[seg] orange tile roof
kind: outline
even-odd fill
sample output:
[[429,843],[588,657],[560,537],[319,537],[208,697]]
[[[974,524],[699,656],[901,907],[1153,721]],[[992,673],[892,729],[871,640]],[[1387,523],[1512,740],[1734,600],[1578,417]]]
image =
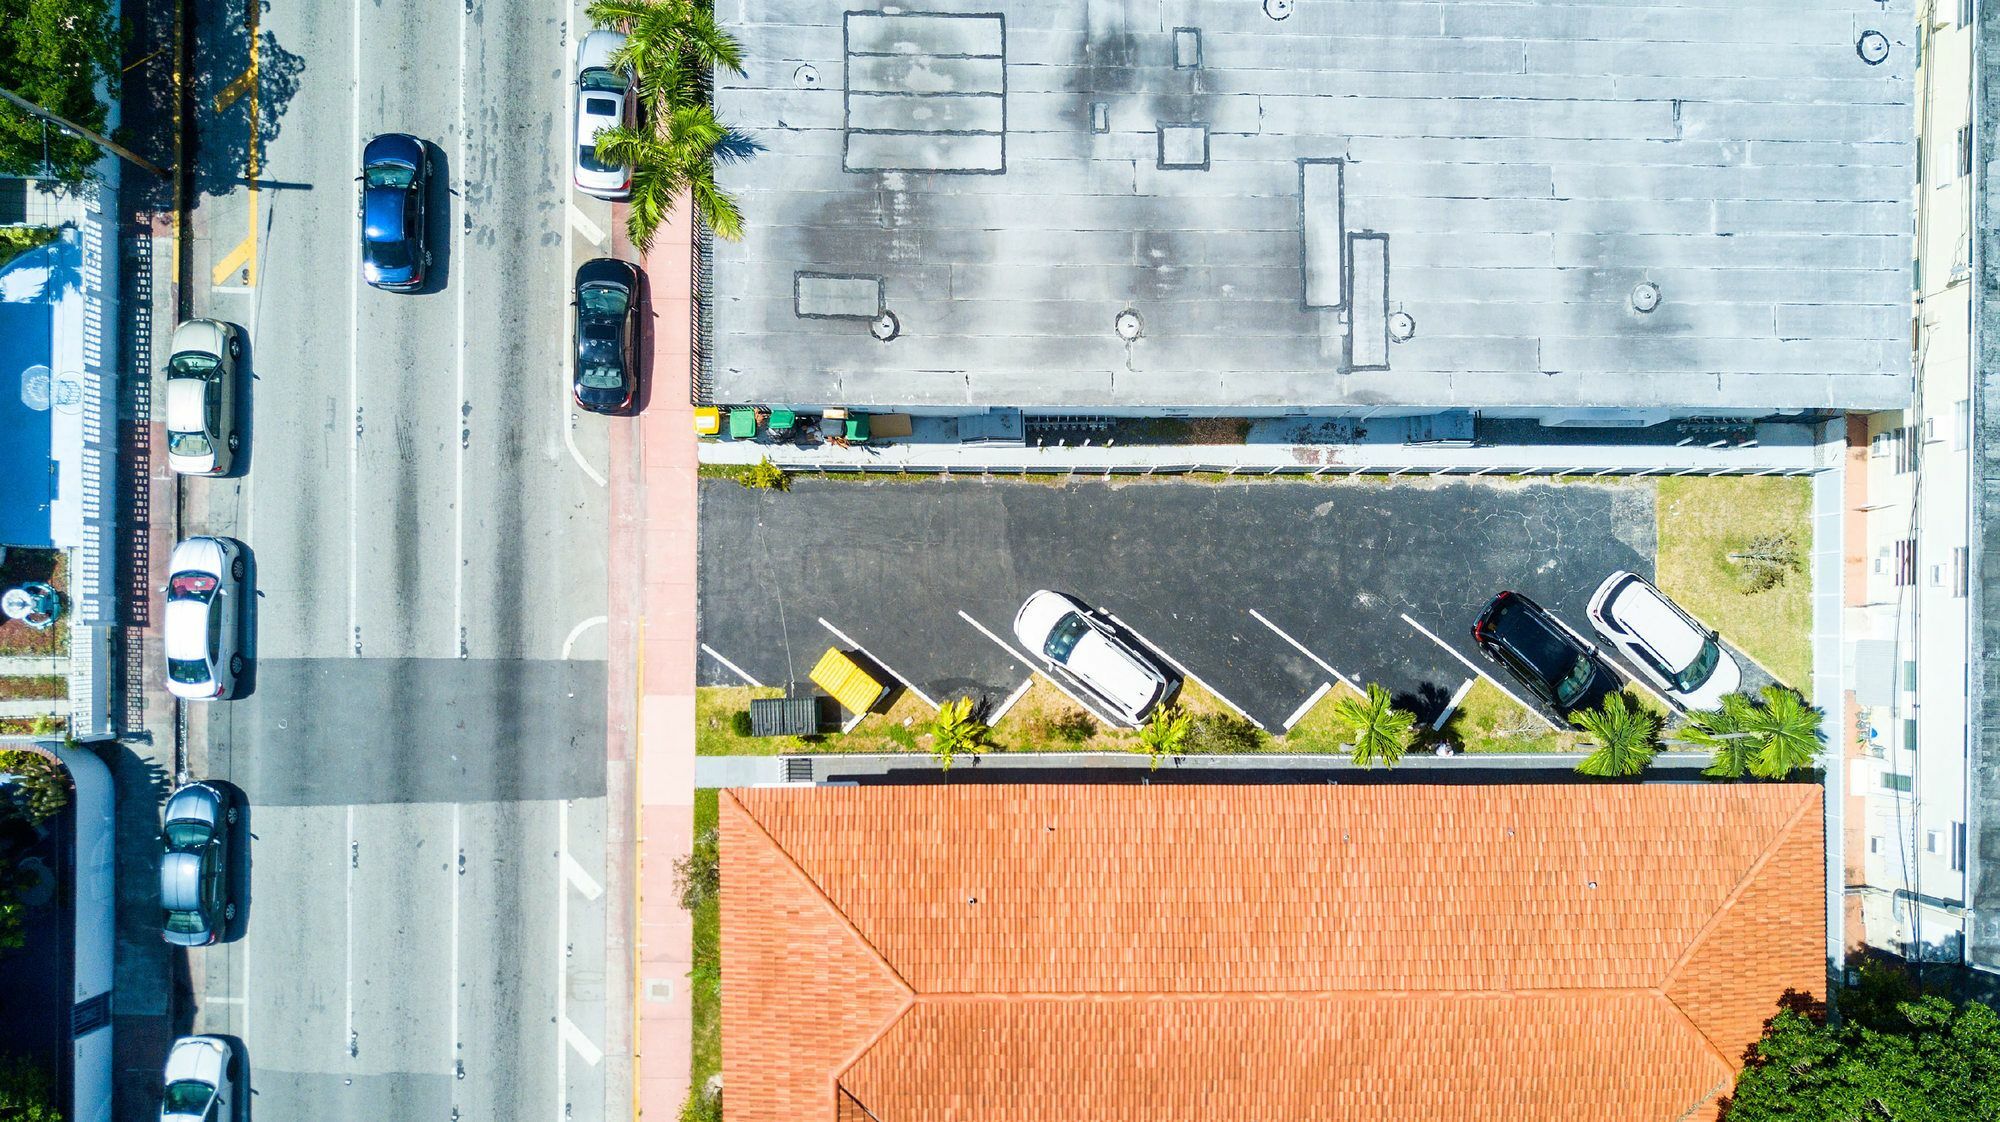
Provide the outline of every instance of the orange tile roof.
[[745,789],[722,797],[725,1105],[731,1122],[876,1122],[1241,1119],[1594,1117],[1673,1120],[1712,1101],[1787,989],[1817,993],[1824,976],[1824,880],[1818,788],[1806,785],[1488,786],[977,786]]

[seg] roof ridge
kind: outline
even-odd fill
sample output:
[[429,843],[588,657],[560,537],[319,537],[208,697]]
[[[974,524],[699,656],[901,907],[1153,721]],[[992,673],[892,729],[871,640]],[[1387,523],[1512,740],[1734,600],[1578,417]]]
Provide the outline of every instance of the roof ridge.
[[718,794],[738,810],[755,833],[772,852],[799,877],[813,895],[867,952],[868,956],[904,993],[904,1004],[898,1014],[907,1009],[916,989],[887,959],[880,949],[864,935],[847,915],[803,868],[788,850],[774,839],[756,816],[732,790],[724,789]]
[[[1758,855],[1738,882],[1717,906],[1662,977],[1657,988],[1663,993],[1670,991],[1680,972],[1720,924],[1725,916],[1789,838],[1799,822],[1815,805],[1815,801],[1806,795],[1800,795],[1800,805],[1772,836],[1770,842]],[[1806,784],[1796,785],[1805,790]]]
[[1626,986],[1586,986],[1521,989],[1430,989],[1394,988],[1387,989],[1203,991],[914,991],[911,1004],[980,1003],[1073,1002],[1111,1003],[1150,1000],[1194,1001],[1321,1001],[1341,999],[1374,1000],[1393,998],[1511,999],[1585,995],[1648,995],[1666,997],[1664,989],[1648,985]]

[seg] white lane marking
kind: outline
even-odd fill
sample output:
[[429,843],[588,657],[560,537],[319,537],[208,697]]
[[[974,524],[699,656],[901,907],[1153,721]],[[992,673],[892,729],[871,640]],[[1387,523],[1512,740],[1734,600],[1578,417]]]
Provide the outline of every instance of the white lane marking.
[[[563,348],[563,377],[557,388],[559,424],[567,450],[575,463],[600,487],[608,487],[607,479],[585,459],[574,439],[573,427],[575,416],[572,406],[572,389],[574,382],[574,346],[567,341],[574,339],[574,309],[570,304],[571,294],[565,290],[557,298],[564,309],[565,341]],[[565,65],[557,70],[558,103],[564,106],[565,153],[574,153],[574,114],[569,111],[571,78]],[[563,237],[565,268],[561,275],[566,285],[575,259],[573,244],[573,222],[563,222]],[[565,173],[565,199],[569,213],[576,214],[574,174]],[[565,19],[563,40],[564,57],[568,58],[569,20]]]
[[[454,543],[454,606],[452,631],[448,643],[449,657],[464,658],[468,655],[464,623],[464,582],[466,566],[464,517],[465,501],[465,459],[469,434],[469,401],[466,395],[466,345],[465,301],[468,284],[456,283],[456,383],[458,404],[456,426],[460,430],[455,453]],[[465,110],[467,22],[471,4],[460,5],[457,98],[458,159],[452,161],[457,181],[458,214],[452,214],[450,235],[453,268],[464,267],[464,240],[462,233],[468,216],[463,212],[470,202],[465,187],[465,166],[471,155]]]
[[1287,633],[1256,609],[1249,609],[1249,614],[1309,659],[1333,676],[1343,684],[1357,692],[1365,692],[1352,680]]
[[1023,656],[1009,643],[963,610],[959,610],[958,615],[1003,649],[1012,657],[1054,686],[1098,720],[1113,728],[1127,728],[1136,727],[1130,723],[1102,712],[1097,704],[1087,700],[1036,662]]
[[[446,1072],[458,1076],[460,975],[461,883],[462,842],[461,829],[461,806],[452,804],[452,846],[448,856],[447,874],[450,879],[450,949],[449,953],[450,1021]],[[456,1078],[454,1078],[454,1106],[456,1098]]]
[[575,1049],[588,1065],[596,1066],[602,1061],[603,1052],[571,1021],[565,1016],[561,1021],[561,1031],[568,1046]]
[[908,690],[935,709],[941,708],[938,702],[932,699],[907,678],[823,618],[818,618],[819,623],[843,642],[862,653],[893,676]]
[[1333,684],[1329,682],[1323,682],[1284,722],[1283,729],[1287,732],[1331,690]]
[[558,983],[555,1004],[555,1019],[559,1027],[559,1034],[565,1038],[556,1043],[556,1119],[566,1122],[569,1117],[567,1085],[568,1044],[560,1026],[567,1025],[567,966],[569,938],[568,883],[562,871],[560,858],[567,855],[567,834],[569,802],[560,799],[557,803],[557,842],[558,864],[556,882],[558,901],[558,932],[555,944],[555,972]]
[[588,241],[601,250],[605,247],[606,232],[598,227],[576,203],[572,190],[568,207],[570,225],[583,234]]
[[1033,685],[1036,675],[1032,673],[986,718],[986,723],[990,725],[998,724],[1005,715]]
[[571,658],[574,646],[583,633],[593,627],[605,624],[609,621],[607,616],[599,615],[580,621],[569,633],[564,640],[561,657],[565,661]]
[[1538,707],[1530,705],[1484,670],[1406,613],[1398,613],[1404,622],[1430,639],[1449,654],[1512,700],[1526,709],[1551,728],[1560,731],[1565,731]]
[[1441,730],[1462,702],[1464,698],[1476,682],[1478,678],[1468,678],[1454,693],[1444,708],[1433,722],[1431,727],[1433,731]]
[[[348,482],[348,595],[349,639],[354,657],[360,657],[361,643],[358,604],[358,451],[360,436],[360,406],[358,396],[358,308],[361,282],[359,252],[361,218],[358,205],[350,234],[350,291],[348,397],[348,415],[344,420],[349,429],[348,454],[349,477]],[[352,9],[351,48],[352,93],[351,98],[351,166],[359,166],[361,154],[360,121],[361,27],[360,0],[355,0]]]
[[601,884],[594,879],[566,849],[562,852],[562,863],[563,871],[568,883],[588,901],[595,901],[603,894],[604,890]]
[[341,1050],[352,1058],[355,1041],[354,1025],[353,974],[353,896],[355,867],[358,861],[354,827],[354,805],[346,807],[346,850],[343,855],[346,864],[345,883],[345,1000],[344,1019],[346,1034],[341,1043]]
[[1187,679],[1199,685],[1260,730],[1268,731],[1267,727],[1240,706],[1198,677],[1161,647],[1145,637],[1127,622],[1107,611],[1105,615],[1167,661]]
[[708,654],[752,688],[765,688],[764,684],[748,673],[736,664],[705,643],[699,643],[699,649]]

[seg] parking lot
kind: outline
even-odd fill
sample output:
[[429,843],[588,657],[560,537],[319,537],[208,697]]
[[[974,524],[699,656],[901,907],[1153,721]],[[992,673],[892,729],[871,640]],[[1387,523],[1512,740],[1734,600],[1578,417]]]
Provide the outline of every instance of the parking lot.
[[[801,682],[826,647],[859,648],[930,701],[973,692],[996,704],[1014,693],[1030,673],[1011,635],[1014,611],[1038,587],[1062,591],[1106,612],[1184,673],[1271,732],[1289,728],[1326,684],[1379,682],[1427,721],[1441,714],[1487,664],[1470,641],[1470,622],[1491,594],[1508,587],[1537,599],[1579,632],[1590,634],[1583,608],[1602,577],[1617,569],[1654,573],[1654,493],[1645,485],[1343,482],[1338,484],[1165,482],[1047,484],[958,480],[909,483],[795,480],[790,493],[755,492],[723,479],[702,482],[699,681],[706,686]],[[1525,692],[1502,674],[1498,683],[1525,701]]]

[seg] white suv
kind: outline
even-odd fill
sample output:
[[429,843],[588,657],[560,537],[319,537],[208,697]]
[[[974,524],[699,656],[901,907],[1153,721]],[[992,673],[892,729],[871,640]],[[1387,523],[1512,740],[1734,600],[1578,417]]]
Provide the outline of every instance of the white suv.
[[1643,578],[1620,570],[1606,579],[1591,597],[1586,613],[1594,628],[1642,672],[1669,699],[1685,709],[1712,709],[1741,686],[1741,670],[1731,655],[1721,648],[1717,634],[1697,621]]
[[1014,634],[1031,656],[1063,670],[1109,707],[1117,717],[1133,725],[1141,724],[1156,705],[1167,699],[1178,682],[1121,639],[1111,627],[1094,617],[1081,603],[1059,593],[1042,589],[1029,596],[1014,620]]

